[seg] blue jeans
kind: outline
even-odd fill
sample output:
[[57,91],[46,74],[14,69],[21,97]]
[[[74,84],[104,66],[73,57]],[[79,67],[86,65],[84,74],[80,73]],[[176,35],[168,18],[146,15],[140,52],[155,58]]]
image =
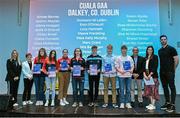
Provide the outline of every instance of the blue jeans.
[[[80,79],[72,78],[72,82],[73,94],[74,102],[78,102],[78,89],[80,91],[79,102],[83,102],[84,92],[84,79]],[[79,89],[78,87],[79,85]]]
[[35,88],[36,92],[36,101],[44,101],[44,82],[45,78],[43,77],[34,77]]
[[130,93],[131,83],[131,78],[122,78],[118,77],[119,81],[119,90],[120,94],[119,101],[121,103],[130,103],[131,99]]
[[52,94],[51,95],[51,99],[54,100],[55,98],[55,89],[56,81],[56,77],[50,77],[52,78],[47,77],[45,78],[46,88],[46,93],[45,91],[46,95],[45,93],[46,97],[46,100],[49,100],[50,91]]

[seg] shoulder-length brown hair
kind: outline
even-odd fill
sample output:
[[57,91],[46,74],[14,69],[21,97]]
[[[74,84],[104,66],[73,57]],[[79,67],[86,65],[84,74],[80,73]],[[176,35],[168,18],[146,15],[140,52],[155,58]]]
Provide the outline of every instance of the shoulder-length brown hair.
[[79,48],[76,48],[74,51],[74,57],[75,59],[76,55],[75,53],[77,49],[81,50],[80,51],[80,56],[82,59],[82,50]]
[[46,58],[47,56],[47,54],[45,48],[40,48],[38,54],[38,62],[40,62],[40,58],[43,56],[40,55],[41,50],[42,51],[44,52],[44,56],[43,57]]

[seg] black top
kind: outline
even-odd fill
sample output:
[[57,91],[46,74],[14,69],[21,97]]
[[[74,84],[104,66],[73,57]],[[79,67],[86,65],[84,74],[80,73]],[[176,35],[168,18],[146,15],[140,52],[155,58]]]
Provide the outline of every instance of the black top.
[[81,70],[81,75],[82,76],[78,77],[73,76],[73,73],[72,76],[74,78],[84,78],[85,64],[85,59],[83,58],[81,58],[77,60],[76,58],[72,58],[70,63],[70,67],[73,67],[75,65],[82,65],[80,66],[84,68],[84,70]]
[[28,62],[30,69],[31,71],[32,67],[32,62]]
[[175,72],[174,67],[174,58],[173,57],[178,55],[176,49],[175,48],[168,45],[164,48],[162,46],[161,50],[160,48],[158,52],[160,59],[160,71],[163,72]]
[[7,70],[6,81],[10,81],[14,79],[16,77],[20,77],[21,73],[22,66],[15,60],[8,59],[6,65]]
[[[90,67],[90,65],[95,64],[97,65],[97,69],[101,71],[102,65],[102,57],[98,55],[94,56],[91,54],[91,55],[87,57],[87,63],[86,61],[87,69],[88,71]],[[101,76],[100,75],[100,74],[99,72],[97,76]],[[96,76],[97,75],[90,75],[92,76]]]
[[136,79],[143,79],[143,75],[144,65],[145,58],[141,56],[138,56],[137,59],[137,66],[135,69],[135,63],[134,56],[130,56],[133,58],[134,64],[134,68],[133,73],[139,74],[139,77]]
[[[157,55],[153,55],[153,57],[149,60],[149,64],[148,67],[149,73],[153,72],[152,78],[153,77],[154,78],[158,78],[158,74],[157,70],[158,68],[158,56]],[[146,72],[146,61],[144,61],[144,72]],[[145,60],[147,60],[146,58]]]

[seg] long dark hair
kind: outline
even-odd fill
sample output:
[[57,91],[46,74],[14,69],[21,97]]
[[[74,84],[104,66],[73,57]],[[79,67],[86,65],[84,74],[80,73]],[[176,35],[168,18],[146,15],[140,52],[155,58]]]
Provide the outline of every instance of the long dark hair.
[[148,59],[148,49],[151,48],[152,48],[153,51],[151,56],[150,59],[152,59],[154,55],[154,50],[153,46],[148,46],[146,50],[146,59]]
[[57,63],[56,56],[57,58],[56,53],[56,51],[55,50],[51,50],[49,54],[49,61],[52,62],[52,56],[51,58],[53,51],[55,53],[53,58],[55,62],[56,63]]
[[80,49],[78,50],[80,50],[80,56],[82,59],[82,50],[79,48],[76,48],[74,51],[74,59],[76,57],[76,53],[75,55],[76,50]]
[[38,62],[40,62],[40,58],[43,56],[40,55],[41,50],[42,51],[44,52],[44,56],[43,57],[46,58],[47,56],[47,54],[45,48],[40,48],[38,54]]

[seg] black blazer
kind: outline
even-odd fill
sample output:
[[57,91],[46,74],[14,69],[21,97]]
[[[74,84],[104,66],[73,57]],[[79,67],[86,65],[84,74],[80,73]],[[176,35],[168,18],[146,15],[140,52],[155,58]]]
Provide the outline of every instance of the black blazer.
[[[153,78],[158,78],[158,72],[157,72],[157,69],[158,69],[158,56],[157,55],[153,55],[153,57],[151,59],[150,58],[149,65],[148,65],[148,68],[149,68],[149,73],[153,72],[153,75],[152,75]],[[144,72],[146,72],[146,69],[145,66],[146,66],[146,61],[144,62]],[[147,59],[146,59],[147,60]]]
[[[137,61],[137,67],[135,70],[135,65],[134,63],[134,67],[133,73],[135,73],[139,74],[139,77],[136,79],[143,79],[143,75],[144,67],[145,58],[141,56],[136,57],[138,58]],[[130,56],[132,57],[135,64],[134,58],[134,56]]]
[[11,80],[15,78],[13,77],[18,77],[16,76],[20,77],[21,73],[22,66],[18,63],[16,65],[16,61],[8,59],[6,65],[7,70],[6,81],[11,81]]

